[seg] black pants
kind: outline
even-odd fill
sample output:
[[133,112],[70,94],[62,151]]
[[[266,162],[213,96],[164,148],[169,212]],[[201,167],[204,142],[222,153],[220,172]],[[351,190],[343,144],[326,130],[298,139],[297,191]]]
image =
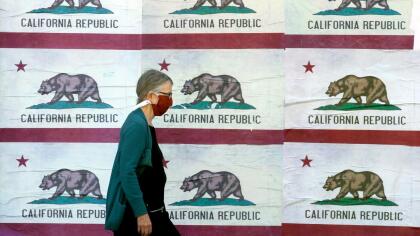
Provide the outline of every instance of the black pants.
[[[168,213],[165,211],[162,212],[160,211],[158,212],[148,213],[152,224],[152,232],[151,236],[181,236],[177,230],[171,221],[170,221]],[[114,236],[138,236],[137,225],[137,219],[134,215],[133,211],[129,205],[127,206],[123,220],[118,230],[114,232]]]

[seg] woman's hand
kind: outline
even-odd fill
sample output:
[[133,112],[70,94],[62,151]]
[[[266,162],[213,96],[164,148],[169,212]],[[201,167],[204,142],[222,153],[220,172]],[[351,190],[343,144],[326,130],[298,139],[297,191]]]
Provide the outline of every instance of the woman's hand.
[[152,224],[151,222],[148,214],[143,214],[145,215],[138,216],[137,219],[137,230],[139,234],[139,235],[144,236],[149,236],[152,232]]

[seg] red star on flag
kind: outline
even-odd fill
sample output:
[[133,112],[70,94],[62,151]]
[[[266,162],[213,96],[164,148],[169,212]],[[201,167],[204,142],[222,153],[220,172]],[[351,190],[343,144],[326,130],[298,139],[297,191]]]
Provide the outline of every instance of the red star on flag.
[[17,65],[17,72],[21,70],[25,72],[25,71],[24,67],[28,64],[24,64],[23,65],[22,60],[20,60],[19,64],[15,64],[16,67]]
[[170,64],[171,63],[166,63],[165,58],[162,63],[157,63],[159,64],[161,68],[160,71],[164,70],[168,71],[168,67]]
[[306,154],[305,159],[301,159],[301,160],[303,163],[302,167],[309,166],[307,167],[311,167],[310,163],[312,160],[313,159],[308,159],[308,157]]
[[16,159],[19,163],[18,167],[22,166],[22,165],[26,167],[26,162],[30,159],[25,159],[23,155],[22,155],[20,159]]
[[167,165],[170,161],[164,159],[163,158],[162,163],[165,168],[168,168]]
[[309,72],[313,73],[313,67],[315,67],[315,65],[312,65],[310,62],[309,60],[308,63],[305,65],[302,66],[305,67],[305,73]]

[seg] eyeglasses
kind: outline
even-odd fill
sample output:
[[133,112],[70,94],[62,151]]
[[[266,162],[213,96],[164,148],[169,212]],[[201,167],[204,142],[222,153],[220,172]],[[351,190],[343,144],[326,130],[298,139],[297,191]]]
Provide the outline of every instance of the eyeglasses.
[[168,96],[168,97],[172,97],[172,93],[159,92],[155,92],[161,95]]

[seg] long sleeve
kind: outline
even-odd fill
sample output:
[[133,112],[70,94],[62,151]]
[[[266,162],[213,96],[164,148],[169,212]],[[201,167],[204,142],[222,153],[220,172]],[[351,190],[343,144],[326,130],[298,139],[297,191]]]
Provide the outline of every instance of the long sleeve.
[[123,129],[121,134],[120,149],[120,171],[121,184],[126,197],[134,212],[135,216],[139,216],[148,213],[143,199],[143,194],[140,187],[136,174],[136,169],[146,147],[147,127],[148,126],[137,122],[134,122]]

